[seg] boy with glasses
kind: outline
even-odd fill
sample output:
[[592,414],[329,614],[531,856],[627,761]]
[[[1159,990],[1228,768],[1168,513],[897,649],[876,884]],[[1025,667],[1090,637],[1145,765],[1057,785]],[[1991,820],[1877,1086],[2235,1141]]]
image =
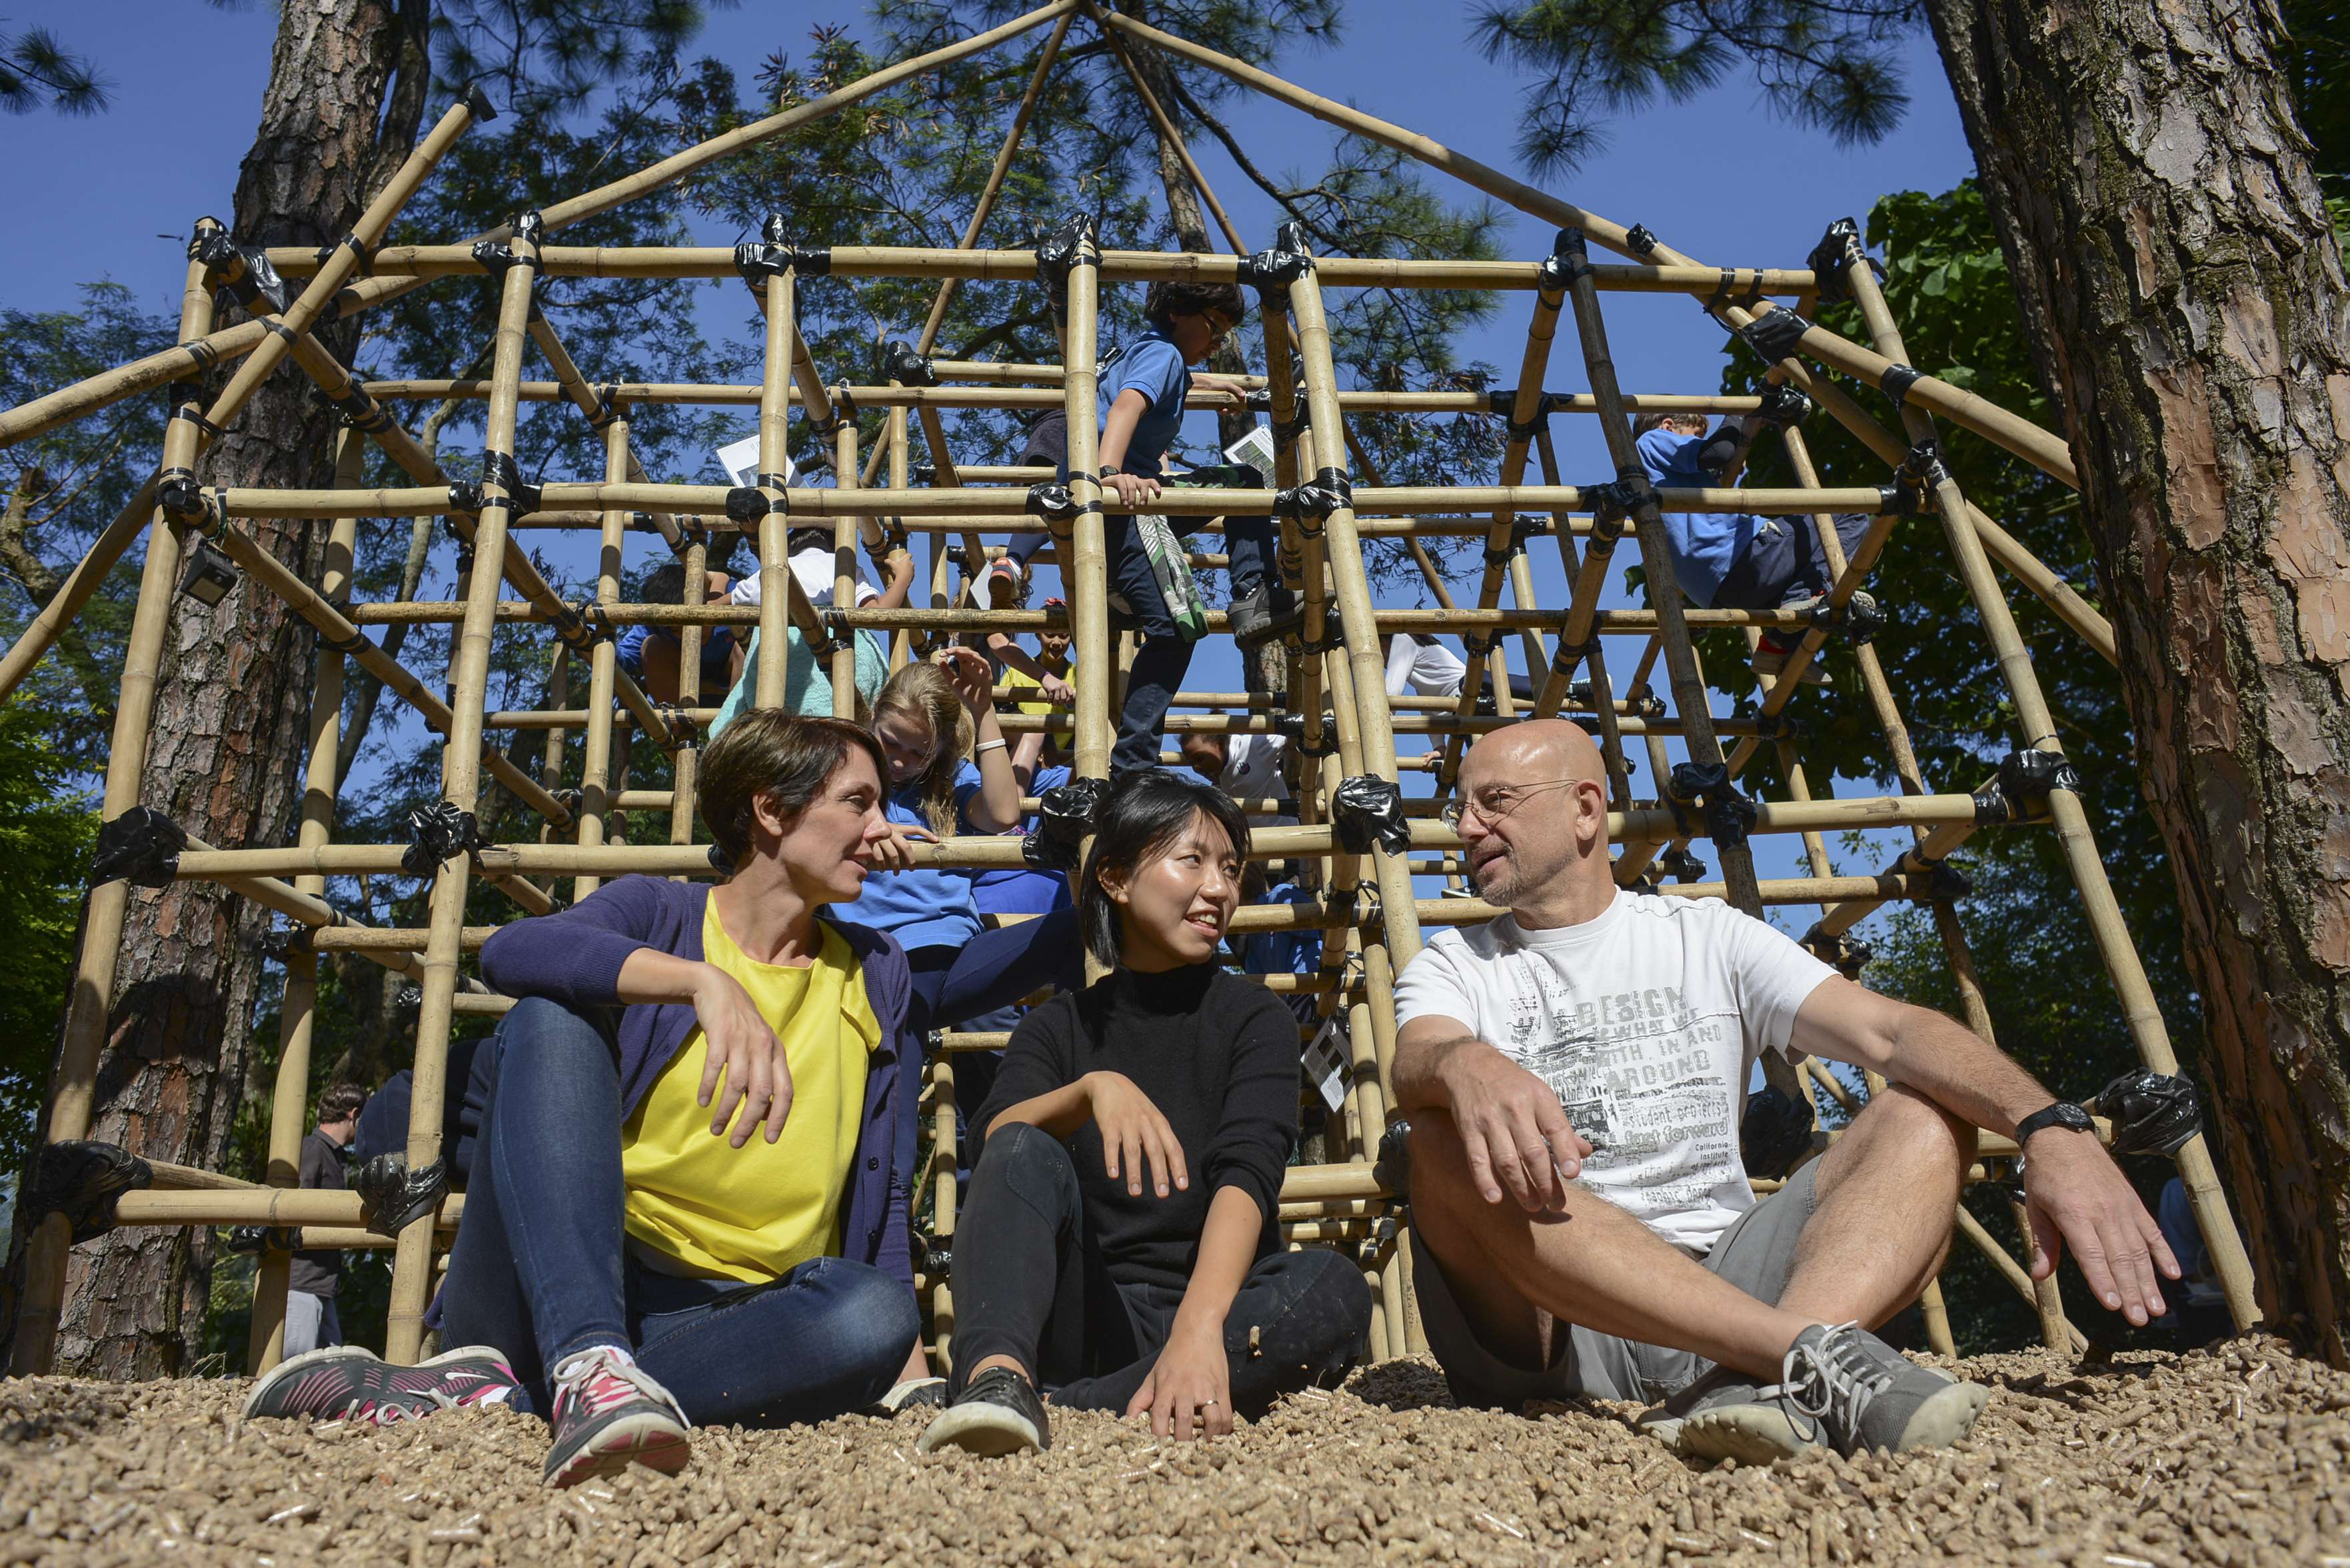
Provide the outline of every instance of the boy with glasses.
[[[1144,306],[1151,327],[1103,369],[1097,391],[1100,429],[1098,450],[1109,560],[1108,582],[1113,606],[1131,616],[1146,638],[1132,664],[1112,763],[1113,774],[1156,766],[1163,721],[1206,623],[1182,537],[1203,519],[1147,512],[1165,486],[1262,489],[1264,476],[1246,464],[1233,464],[1169,473],[1163,462],[1181,426],[1187,397],[1195,388],[1224,396],[1243,407],[1245,392],[1236,381],[1191,371],[1235,329],[1245,306],[1237,284],[1163,283],[1151,285]],[[1292,628],[1300,619],[1294,595],[1278,578],[1272,519],[1263,515],[1223,519],[1232,588],[1230,628],[1242,649],[1252,649]],[[992,602],[999,577],[1016,585],[1017,574],[1049,535],[1024,535],[985,577]]]

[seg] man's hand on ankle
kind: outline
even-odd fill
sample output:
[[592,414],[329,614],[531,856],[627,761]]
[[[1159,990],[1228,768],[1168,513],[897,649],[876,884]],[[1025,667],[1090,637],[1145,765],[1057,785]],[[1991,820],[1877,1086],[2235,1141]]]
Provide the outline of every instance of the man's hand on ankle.
[[1465,1037],[1447,1052],[1438,1075],[1467,1156],[1471,1179],[1486,1202],[1499,1204],[1506,1193],[1529,1213],[1555,1214],[1563,1210],[1565,1185],[1575,1178],[1593,1147],[1575,1131],[1556,1095],[1546,1083],[1482,1041]]

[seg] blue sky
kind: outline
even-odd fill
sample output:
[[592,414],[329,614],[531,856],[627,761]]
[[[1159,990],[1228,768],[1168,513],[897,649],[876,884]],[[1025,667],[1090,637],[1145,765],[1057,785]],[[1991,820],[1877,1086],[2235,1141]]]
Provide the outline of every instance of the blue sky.
[[[0,303],[30,309],[70,307],[79,283],[105,275],[133,287],[151,310],[175,311],[185,234],[199,214],[225,214],[266,78],[276,6],[223,12],[186,0],[87,6],[18,0],[10,26],[46,25],[113,78],[113,109],[94,119],[0,117],[0,204],[18,228]],[[1645,223],[1671,244],[1704,261],[1735,265],[1799,265],[1826,223],[1898,189],[1944,190],[1972,171],[1970,157],[1929,41],[1919,35],[1903,49],[1913,103],[1899,130],[1876,147],[1846,149],[1772,116],[1750,78],[1736,76],[1689,102],[1619,119],[1607,148],[1572,177],[1530,181],[1619,223]],[[1338,46],[1294,51],[1278,67],[1292,79],[1435,138],[1523,179],[1513,151],[1523,110],[1522,80],[1482,58],[1469,41],[1470,9],[1387,0],[1354,0]],[[1609,331],[1627,391],[1710,390],[1719,383],[1722,334],[1689,299],[1618,295],[1606,296]],[[744,77],[770,52],[806,56],[810,26],[847,9],[754,5],[715,14],[696,51],[728,57]],[[1336,133],[1285,106],[1243,94],[1222,112],[1259,164],[1274,171],[1317,167]],[[1268,240],[1274,211],[1210,138],[1194,148],[1208,178],[1253,245]],[[1514,375],[1530,301],[1513,295],[1490,324],[1467,335],[1461,350]],[[1563,417],[1555,422],[1562,467],[1568,480],[1608,471],[1593,421]],[[1505,229],[1504,254],[1536,258],[1550,250],[1551,230],[1528,217]],[[1195,661],[1192,683],[1230,689],[1238,666],[1220,649]],[[1570,333],[1562,335],[1548,381],[1555,389],[1584,387]],[[1556,556],[1535,552],[1538,597],[1546,607],[1565,602]],[[1795,840],[1757,840],[1763,876],[1792,873]],[[1919,365],[1933,368],[1933,345],[1912,343]],[[1786,922],[1801,929],[1810,911],[1789,910]],[[1649,793],[1644,763],[1635,788]]]

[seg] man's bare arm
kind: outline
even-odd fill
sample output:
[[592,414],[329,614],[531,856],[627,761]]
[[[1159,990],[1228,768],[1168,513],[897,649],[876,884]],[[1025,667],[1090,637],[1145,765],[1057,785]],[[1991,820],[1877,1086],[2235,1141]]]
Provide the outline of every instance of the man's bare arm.
[[[2057,1098],[2018,1063],[1953,1020],[1835,978],[1818,985],[1798,1012],[1791,1041],[1795,1049],[1874,1070],[1978,1127],[2012,1137],[2020,1122]],[[2101,1302],[2139,1324],[2167,1311],[2157,1274],[2178,1280],[2181,1272],[2158,1226],[2128,1181],[2094,1135],[2049,1127],[2034,1134],[2025,1152],[2023,1180],[2033,1236],[2032,1274],[2046,1278],[2069,1242],[2080,1269]]]
[[1401,1109],[1443,1110],[1451,1116],[1466,1150],[1471,1176],[1486,1202],[1500,1203],[1505,1191],[1530,1213],[1557,1212],[1563,1206],[1565,1183],[1574,1179],[1592,1147],[1574,1130],[1555,1091],[1457,1020],[1431,1015],[1414,1019],[1400,1029],[1391,1074]]

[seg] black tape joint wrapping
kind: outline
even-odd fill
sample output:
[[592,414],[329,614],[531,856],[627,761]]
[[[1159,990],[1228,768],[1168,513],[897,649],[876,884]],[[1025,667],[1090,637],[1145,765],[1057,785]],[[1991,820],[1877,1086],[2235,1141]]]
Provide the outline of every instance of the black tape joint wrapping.
[[[499,486],[504,493],[506,507],[511,517],[539,511],[544,501],[541,485],[523,481],[517,462],[510,453],[493,450],[485,452],[484,460],[484,480]],[[485,498],[484,504],[496,504]]]
[[1813,402],[1809,396],[1795,386],[1773,383],[1765,387],[1761,395],[1760,417],[1766,422],[1783,429],[1802,423],[1812,411]]
[[1644,257],[1651,255],[1656,249],[1659,242],[1654,233],[1645,223],[1637,223],[1626,234],[1627,248]]
[[1351,484],[1347,474],[1334,466],[1319,470],[1312,482],[1289,489],[1276,491],[1273,510],[1276,516],[1298,520],[1325,521],[1336,509],[1353,506]]
[[1070,269],[1083,258],[1089,258],[1097,254],[1095,219],[1090,213],[1078,213],[1037,244],[1035,253],[1037,275],[1056,302],[1064,297]]
[[469,854],[484,845],[473,814],[460,809],[453,802],[443,800],[411,811],[409,820],[411,842],[401,857],[401,868],[410,876],[421,877],[434,875],[441,865],[460,853]]
[[1405,854],[1410,846],[1410,826],[1404,815],[1402,792],[1395,782],[1372,774],[1362,774],[1342,781],[1332,795],[1332,819],[1341,844],[1351,854],[1367,854],[1375,845],[1392,856]]
[[[530,268],[535,288],[537,276],[536,255],[544,231],[543,220],[536,211],[519,213],[511,223],[513,241],[487,239],[476,242],[472,248],[473,258],[493,275],[501,276],[513,266],[519,265]],[[519,241],[527,248],[527,254],[517,248],[514,241]]]
[[1657,863],[1659,871],[1684,884],[1702,881],[1709,873],[1709,865],[1686,848],[1668,847],[1659,857]]
[[365,1162],[351,1179],[351,1188],[360,1195],[366,1228],[377,1234],[394,1237],[414,1221],[435,1210],[450,1189],[445,1161],[438,1159],[420,1171],[410,1171],[403,1154],[386,1153]]
[[1845,275],[1847,266],[1864,256],[1859,225],[1848,215],[1832,222],[1805,260],[1814,274],[1819,300],[1824,304],[1843,303],[1852,298]]
[[1285,287],[1313,271],[1314,260],[1302,223],[1292,219],[1278,225],[1273,245],[1243,259],[1237,267],[1237,282],[1266,292]]
[[1737,329],[1737,335],[1765,360],[1774,364],[1796,355],[1801,337],[1811,328],[1812,324],[1798,313],[1785,308],[1774,308]]
[[899,339],[890,339],[884,348],[883,369],[887,378],[907,387],[931,388],[939,385],[931,358],[918,352],[910,344]]
[[1076,869],[1083,839],[1097,824],[1110,788],[1106,779],[1079,778],[1047,790],[1039,797],[1038,827],[1023,838],[1023,860],[1034,870],[1064,873]]
[[1082,512],[1068,485],[1052,481],[1030,486],[1026,493],[1024,511],[1050,522],[1066,522],[1073,519]]
[[1679,763],[1670,769],[1667,794],[1676,806],[1694,805],[1701,810],[1708,836],[1725,849],[1744,844],[1760,816],[1756,805],[1732,785],[1726,764],[1716,763]]
[[2115,1155],[2134,1154],[2172,1155],[2201,1131],[2199,1097],[2192,1083],[2182,1077],[2141,1070],[2125,1073],[2106,1085],[2096,1096],[2097,1109],[2113,1123],[2111,1150]]
[[158,809],[137,805],[101,826],[98,835],[90,871],[90,886],[124,878],[138,887],[168,888],[175,878],[178,855],[187,847],[187,834],[172,819]]
[[1813,1107],[1775,1087],[1767,1085],[1749,1096],[1740,1129],[1741,1156],[1749,1176],[1776,1180],[1789,1175],[1812,1147]]

